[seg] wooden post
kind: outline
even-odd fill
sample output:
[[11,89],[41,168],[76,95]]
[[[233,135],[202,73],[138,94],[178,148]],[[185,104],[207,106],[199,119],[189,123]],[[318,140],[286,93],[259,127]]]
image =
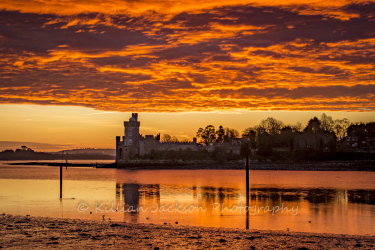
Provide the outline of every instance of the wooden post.
[[246,206],[247,210],[246,217],[246,229],[249,229],[249,203],[250,199],[249,186],[249,143],[246,143]]
[[62,164],[60,167],[60,199],[62,199]]
[[249,205],[249,145],[250,144],[246,143],[246,191],[247,205]]

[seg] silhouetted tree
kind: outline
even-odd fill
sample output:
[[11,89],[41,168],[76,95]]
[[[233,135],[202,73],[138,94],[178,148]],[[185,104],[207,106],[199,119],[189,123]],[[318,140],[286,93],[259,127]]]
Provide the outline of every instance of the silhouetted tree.
[[259,125],[259,128],[258,128],[261,133],[265,132],[269,134],[279,134],[284,125],[283,126],[283,122],[271,117],[270,117],[265,120],[262,120]]
[[348,127],[347,133],[349,137],[357,138],[357,141],[358,147],[364,146],[365,147],[369,147],[373,148],[374,146],[375,126],[375,122],[371,122],[366,124],[364,123],[352,124],[352,125]]
[[199,128],[197,133],[197,137],[202,139],[201,140],[207,145],[215,140],[216,136],[215,129],[215,127],[211,125],[209,125],[204,128]]
[[164,134],[162,138],[162,142],[172,142],[172,136],[168,134]]
[[332,135],[326,144],[326,145],[328,148],[329,152],[333,152],[332,153],[336,152],[336,149],[337,145],[336,147],[337,142],[337,138],[334,132],[329,133]]
[[335,123],[332,118],[331,116],[327,116],[324,112],[321,116],[320,123],[320,127],[323,132],[332,132],[334,131],[334,127]]
[[228,142],[232,140],[230,139],[237,138],[239,137],[239,133],[236,129],[226,128],[223,130],[225,131],[224,136],[224,142]]
[[334,121],[333,130],[338,140],[340,141],[344,138],[346,137],[348,128],[351,124],[349,120],[346,118],[342,119],[337,119]]
[[257,139],[258,144],[257,146],[258,152],[257,150],[258,155],[264,156],[268,156],[272,155],[272,147],[271,136],[267,133],[266,132],[264,133],[258,134]]
[[162,138],[162,142],[179,142],[178,138],[176,136],[172,136],[168,134],[164,134]]
[[218,142],[222,142],[224,141],[224,137],[225,133],[223,126],[220,125],[218,130],[216,132],[216,141]]
[[295,133],[291,127],[287,126],[281,130],[280,138],[282,143],[282,144],[286,144],[290,149],[292,151],[293,151],[293,147],[295,135]]
[[349,126],[347,132],[348,136],[355,138],[357,138],[357,141],[358,147],[361,147],[363,141],[365,141],[366,135],[365,125],[364,123],[360,123],[358,124],[357,124]]
[[303,130],[306,132],[310,132],[316,134],[316,133],[320,133],[322,130],[320,126],[321,124],[320,120],[316,117],[315,117],[311,119],[310,119],[305,129]]
[[289,126],[292,130],[294,132],[302,132],[302,124],[299,122],[298,121],[295,125],[291,125]]
[[250,147],[252,148],[256,148],[256,132],[255,128],[251,127],[248,128],[243,131],[242,138],[248,138],[250,142]]

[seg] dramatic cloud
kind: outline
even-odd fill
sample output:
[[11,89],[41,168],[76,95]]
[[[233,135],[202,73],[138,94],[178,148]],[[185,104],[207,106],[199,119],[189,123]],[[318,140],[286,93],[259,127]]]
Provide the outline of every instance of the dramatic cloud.
[[244,109],[251,110],[328,110],[375,111],[375,2],[367,1],[329,1],[321,2],[309,0],[301,1],[251,1],[240,0],[225,4],[220,1],[207,1],[203,4],[199,1],[144,1],[93,1],[89,3],[77,1],[1,1],[0,6],[0,103],[28,103],[46,105],[72,105],[90,107],[103,110],[170,112]]

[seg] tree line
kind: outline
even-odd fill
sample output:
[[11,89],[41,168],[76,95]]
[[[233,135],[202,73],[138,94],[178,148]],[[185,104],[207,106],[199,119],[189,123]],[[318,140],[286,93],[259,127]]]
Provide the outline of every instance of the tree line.
[[[267,154],[271,153],[273,147],[290,147],[290,151],[294,151],[295,137],[304,133],[308,133],[312,137],[319,137],[319,140],[322,140],[320,147],[328,148],[333,152],[338,143],[342,143],[348,135],[357,140],[357,147],[367,147],[374,148],[375,122],[353,124],[348,118],[338,119],[334,120],[332,117],[323,113],[320,118],[315,117],[310,119],[304,129],[300,122],[290,125],[286,125],[281,121],[271,117],[261,121],[258,125],[246,128],[241,135],[242,138],[246,138],[250,143],[251,148],[259,150],[259,154]],[[204,128],[199,128],[196,134],[202,144],[229,142],[234,138],[239,138],[239,134],[236,129],[220,127],[217,130],[213,125],[209,125]]]

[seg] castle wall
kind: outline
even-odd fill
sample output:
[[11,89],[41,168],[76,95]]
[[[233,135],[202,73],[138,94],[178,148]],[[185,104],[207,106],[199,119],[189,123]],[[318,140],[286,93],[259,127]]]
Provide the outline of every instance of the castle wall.
[[153,139],[145,138],[140,140],[140,148],[139,155],[142,156],[149,154],[153,151],[172,151],[185,150],[189,149],[193,151],[198,151],[201,147],[195,143],[182,143],[164,142],[162,143],[155,139]]
[[153,150],[156,151],[159,146],[160,142],[154,138],[150,139],[145,138],[147,139],[142,139],[140,140],[139,149],[139,155],[142,156],[150,154]]
[[206,150],[210,152],[214,151],[215,147],[220,147],[225,153],[229,153],[240,154],[241,144],[240,140],[233,140],[227,143],[215,143],[211,145],[205,146],[198,145],[194,137],[193,142],[187,143],[160,142],[160,133],[155,137],[151,135],[147,135],[143,138],[139,133],[140,123],[138,120],[138,113],[133,113],[129,121],[124,122],[124,126],[125,130],[123,140],[121,141],[119,136],[116,137],[116,162],[129,159],[136,155],[144,156],[149,154],[153,151],[169,151],[188,150],[195,151]]
[[160,151],[172,151],[185,150],[189,149],[193,151],[198,151],[200,148],[200,146],[195,143],[180,143],[166,142],[164,143],[160,143],[159,148]]

